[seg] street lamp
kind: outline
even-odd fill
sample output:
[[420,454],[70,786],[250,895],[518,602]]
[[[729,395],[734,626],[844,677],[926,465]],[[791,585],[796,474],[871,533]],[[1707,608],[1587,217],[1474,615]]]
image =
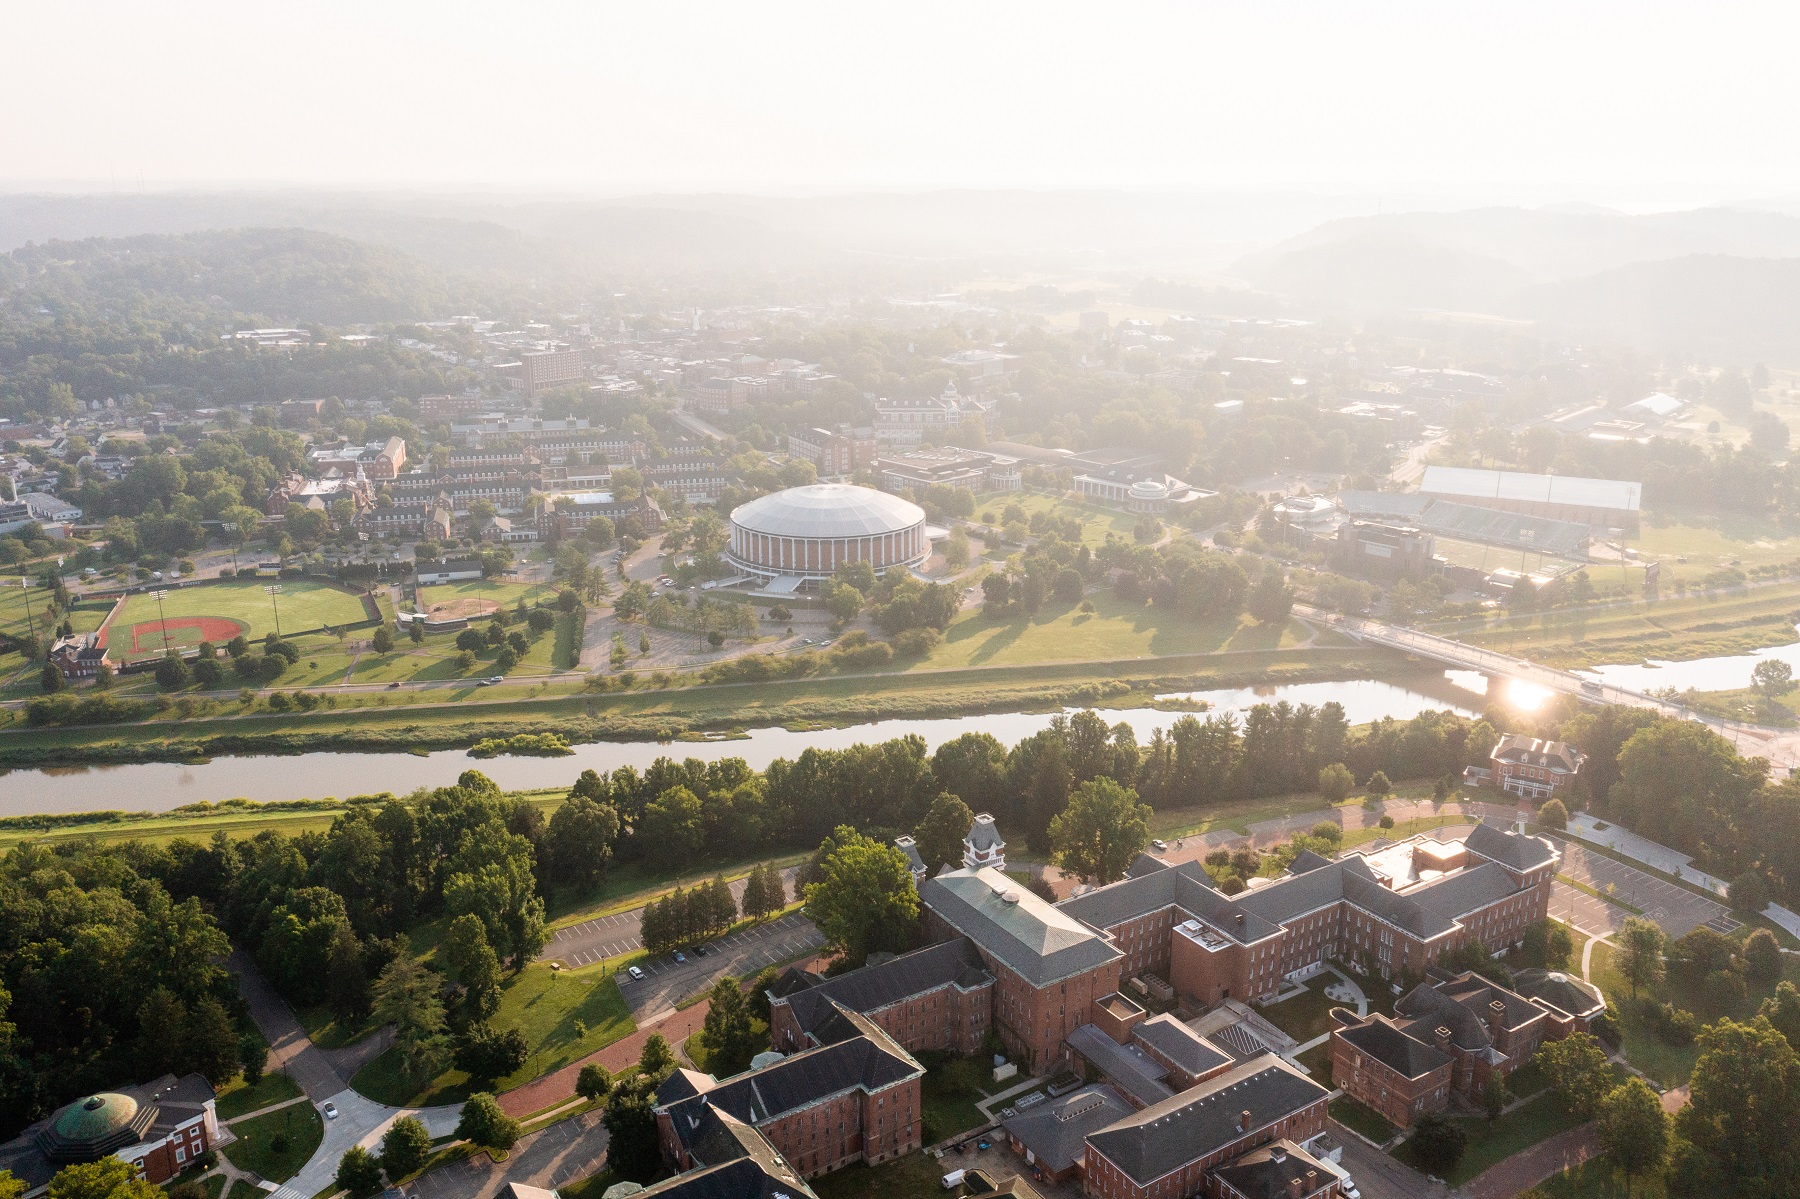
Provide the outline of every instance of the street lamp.
[[159,627],[161,634],[163,651],[165,658],[169,651],[169,644],[167,626],[163,611],[163,602],[168,593],[166,589],[160,589],[149,593],[151,597],[157,601],[159,613]]
[[275,628],[276,634],[279,639],[281,635],[279,620],[279,613],[277,597],[281,590],[280,584],[265,585],[263,590],[271,596],[272,607],[274,612]]

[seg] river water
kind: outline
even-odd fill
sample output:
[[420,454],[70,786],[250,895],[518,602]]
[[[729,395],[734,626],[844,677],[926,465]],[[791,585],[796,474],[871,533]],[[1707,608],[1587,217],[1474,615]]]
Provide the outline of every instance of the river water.
[[[799,732],[780,728],[752,729],[745,738],[699,742],[600,742],[577,745],[572,755],[553,758],[509,757],[478,760],[457,749],[426,754],[322,752],[288,756],[229,756],[198,764],[155,763],[13,771],[0,776],[0,816],[101,810],[162,811],[191,803],[239,798],[268,801],[351,796],[450,785],[464,769],[478,769],[506,790],[569,786],[584,768],[604,773],[626,765],[643,768],[659,757],[714,759],[739,756],[758,770],[777,758],[793,758],[809,747],[840,748],[918,733],[931,747],[970,731],[988,732],[1007,746],[1049,726],[1049,713],[1003,713],[950,718],[878,721],[842,728]],[[1457,679],[1424,677],[1401,684],[1369,680],[1281,685],[1182,693],[1216,711],[1241,711],[1259,703],[1323,704],[1338,701],[1353,725],[1388,717],[1407,720],[1421,711],[1446,708],[1470,715],[1483,704],[1480,677],[1457,671]],[[1147,708],[1100,711],[1108,723],[1130,723],[1142,743],[1156,728],[1168,728],[1182,713]]]
[[1608,684],[1642,692],[1669,687],[1684,691],[1691,688],[1703,691],[1735,690],[1750,687],[1752,670],[1759,662],[1772,659],[1787,662],[1800,678],[1800,641],[1786,645],[1766,648],[1749,653],[1685,661],[1659,661],[1651,658],[1647,663],[1604,665],[1577,672]]

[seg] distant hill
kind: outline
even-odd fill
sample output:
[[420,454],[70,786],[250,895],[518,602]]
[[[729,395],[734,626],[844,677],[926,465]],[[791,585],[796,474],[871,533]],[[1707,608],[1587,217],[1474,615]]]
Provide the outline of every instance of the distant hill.
[[169,319],[178,313],[186,320],[222,319],[238,313],[273,324],[392,322],[448,315],[469,305],[475,296],[443,273],[400,251],[315,231],[299,229],[234,229],[182,234],[56,241],[20,248],[0,258],[0,285],[12,294],[14,312],[116,319],[134,314]]

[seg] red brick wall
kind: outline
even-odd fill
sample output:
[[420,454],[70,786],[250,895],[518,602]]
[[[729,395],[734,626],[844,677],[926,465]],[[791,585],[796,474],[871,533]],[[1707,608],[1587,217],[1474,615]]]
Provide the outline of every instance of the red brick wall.
[[1360,1102],[1378,1112],[1395,1127],[1407,1129],[1423,1114],[1441,1110],[1447,1105],[1454,1063],[1449,1063],[1417,1079],[1407,1079],[1391,1068],[1363,1053],[1334,1032],[1331,1042],[1332,1083]]
[[1085,1193],[1098,1199],[1181,1199],[1201,1192],[1207,1171],[1259,1146],[1283,1137],[1297,1142],[1306,1140],[1324,1130],[1327,1102],[1323,1098],[1287,1119],[1255,1129],[1213,1152],[1190,1162],[1167,1177],[1141,1184],[1122,1171],[1090,1144],[1086,1154]]

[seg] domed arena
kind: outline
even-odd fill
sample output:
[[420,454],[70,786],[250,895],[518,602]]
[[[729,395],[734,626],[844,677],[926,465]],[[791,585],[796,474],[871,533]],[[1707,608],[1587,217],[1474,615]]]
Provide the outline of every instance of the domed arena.
[[921,566],[931,554],[924,510],[915,504],[883,492],[855,485],[824,483],[788,489],[745,503],[731,512],[731,542],[726,555],[736,567],[765,581],[792,579],[788,586],[827,578],[842,565],[867,561],[879,576],[890,569]]

